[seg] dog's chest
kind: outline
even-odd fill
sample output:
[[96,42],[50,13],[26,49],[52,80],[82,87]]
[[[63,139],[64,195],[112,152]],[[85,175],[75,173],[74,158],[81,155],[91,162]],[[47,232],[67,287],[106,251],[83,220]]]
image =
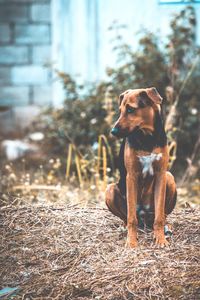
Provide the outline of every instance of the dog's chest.
[[159,161],[162,157],[162,153],[157,154],[153,153],[149,154],[151,155],[143,156],[138,156],[140,164],[141,164],[142,169],[142,173],[143,177],[146,177],[148,174],[152,176],[154,175],[154,169],[153,164],[155,161]]

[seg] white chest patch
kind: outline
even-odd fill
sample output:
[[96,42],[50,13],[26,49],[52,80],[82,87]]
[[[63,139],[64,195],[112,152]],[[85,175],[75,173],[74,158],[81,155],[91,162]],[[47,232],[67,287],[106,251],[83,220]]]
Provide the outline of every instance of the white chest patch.
[[162,157],[162,153],[157,154],[153,153],[149,154],[151,155],[143,156],[138,156],[140,162],[142,166],[142,171],[143,177],[147,177],[146,176],[149,172],[149,175],[154,175],[153,162],[155,161],[159,161]]

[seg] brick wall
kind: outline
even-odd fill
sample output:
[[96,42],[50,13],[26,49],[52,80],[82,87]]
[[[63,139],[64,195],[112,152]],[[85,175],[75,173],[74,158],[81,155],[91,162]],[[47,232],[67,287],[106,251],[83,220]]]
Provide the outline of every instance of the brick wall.
[[51,103],[51,75],[48,69],[44,68],[44,64],[51,62],[51,0],[0,0],[0,106],[10,106],[45,105]]

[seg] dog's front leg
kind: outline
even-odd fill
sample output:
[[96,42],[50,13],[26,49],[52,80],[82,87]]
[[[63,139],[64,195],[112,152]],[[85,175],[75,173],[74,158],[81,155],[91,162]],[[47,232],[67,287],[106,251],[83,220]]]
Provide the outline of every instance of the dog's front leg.
[[165,217],[165,206],[166,186],[166,172],[164,171],[156,174],[155,189],[154,195],[155,209],[154,231],[154,234],[156,245],[163,247],[167,245],[169,243],[168,242],[165,237],[164,233]]
[[127,192],[127,206],[128,210],[127,219],[127,224],[128,234],[126,246],[132,248],[138,247],[137,246],[137,224],[138,224],[136,212],[137,198],[138,178],[136,174],[130,174],[128,173],[126,178]]

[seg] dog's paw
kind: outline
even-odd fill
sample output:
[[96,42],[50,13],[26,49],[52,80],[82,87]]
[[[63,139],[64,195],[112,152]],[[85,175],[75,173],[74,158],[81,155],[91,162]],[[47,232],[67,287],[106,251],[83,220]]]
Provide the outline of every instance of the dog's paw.
[[162,248],[168,246],[169,244],[169,243],[165,237],[164,232],[156,230],[155,232],[154,230],[154,233],[155,245]]
[[125,246],[127,249],[137,248],[138,244],[137,239],[131,239],[127,238],[127,240]]

